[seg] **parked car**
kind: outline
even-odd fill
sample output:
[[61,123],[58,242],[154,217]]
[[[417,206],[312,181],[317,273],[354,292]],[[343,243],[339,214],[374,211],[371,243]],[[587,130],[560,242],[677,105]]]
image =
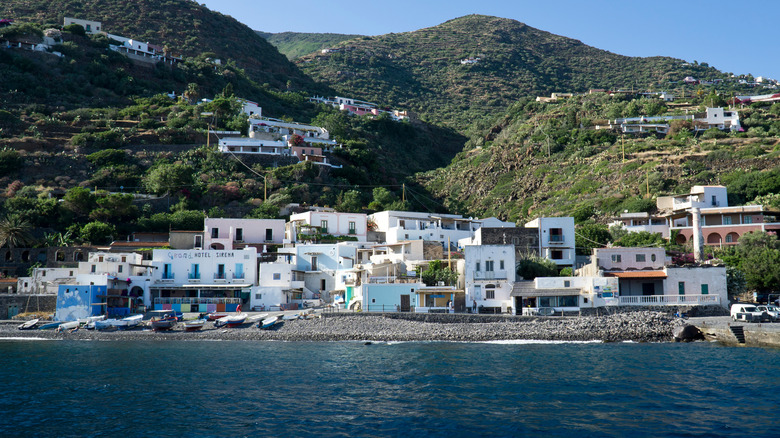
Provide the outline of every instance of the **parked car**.
[[780,308],[777,307],[773,305],[758,305],[760,306],[756,306],[758,310],[764,312],[768,313],[773,321],[777,321],[780,320]]
[[737,303],[732,305],[731,310],[731,317],[733,321],[760,322],[772,320],[771,316],[766,312],[758,310],[757,305]]

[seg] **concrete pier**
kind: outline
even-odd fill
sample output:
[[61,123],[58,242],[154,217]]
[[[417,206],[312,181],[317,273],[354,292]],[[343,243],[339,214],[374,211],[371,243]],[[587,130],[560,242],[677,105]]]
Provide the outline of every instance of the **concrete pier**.
[[688,323],[694,325],[701,330],[704,335],[706,340],[712,341],[716,341],[725,345],[734,346],[761,347],[769,347],[780,348],[780,322],[774,323],[754,323],[734,322],[728,317],[707,317],[705,318],[689,318]]

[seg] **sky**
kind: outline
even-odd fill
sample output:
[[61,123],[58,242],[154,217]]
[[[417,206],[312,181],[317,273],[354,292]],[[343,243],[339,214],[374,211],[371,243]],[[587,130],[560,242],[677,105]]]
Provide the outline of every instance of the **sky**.
[[513,19],[538,29],[578,40],[590,46],[627,56],[668,56],[689,61],[705,62],[721,71],[780,79],[780,57],[778,53],[780,30],[774,19],[780,3],[775,0],[754,0],[750,2],[736,2],[732,0],[687,1],[653,0],[643,2],[632,0],[404,0],[385,1],[347,0],[286,0],[282,1],[252,0],[208,0],[203,2],[208,8],[231,16],[254,30],[276,33],[288,31],[299,32],[375,35],[406,32],[435,26],[451,19],[471,14],[489,15]]

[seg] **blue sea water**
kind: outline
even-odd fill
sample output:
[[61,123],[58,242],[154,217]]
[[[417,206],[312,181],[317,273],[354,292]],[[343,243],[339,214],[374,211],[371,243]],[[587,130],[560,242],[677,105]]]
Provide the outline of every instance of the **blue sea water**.
[[199,342],[0,341],[0,437],[132,437],[169,436],[197,437],[338,436],[348,437],[419,436],[544,436],[687,437],[780,436],[776,420],[780,411],[780,350],[726,347],[705,343],[683,344],[517,343],[375,343]]

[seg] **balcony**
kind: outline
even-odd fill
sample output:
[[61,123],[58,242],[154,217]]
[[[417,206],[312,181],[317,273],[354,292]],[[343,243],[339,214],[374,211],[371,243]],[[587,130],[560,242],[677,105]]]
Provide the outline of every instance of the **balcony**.
[[234,273],[233,275],[233,279],[243,279],[245,278],[245,274],[243,273]]
[[225,273],[224,272],[222,273],[215,273],[213,277],[215,282],[220,283],[226,282],[227,281],[227,277]]
[[474,280],[507,280],[507,270],[498,270],[496,271],[474,271],[473,276]]
[[191,283],[199,283],[201,279],[200,273],[189,273],[188,276],[188,281]]
[[565,242],[565,236],[563,235],[550,235],[549,239],[549,243],[552,244],[564,244]]
[[639,306],[688,305],[720,305],[720,295],[707,295],[657,295],[635,296],[619,296],[614,304],[619,305]]

